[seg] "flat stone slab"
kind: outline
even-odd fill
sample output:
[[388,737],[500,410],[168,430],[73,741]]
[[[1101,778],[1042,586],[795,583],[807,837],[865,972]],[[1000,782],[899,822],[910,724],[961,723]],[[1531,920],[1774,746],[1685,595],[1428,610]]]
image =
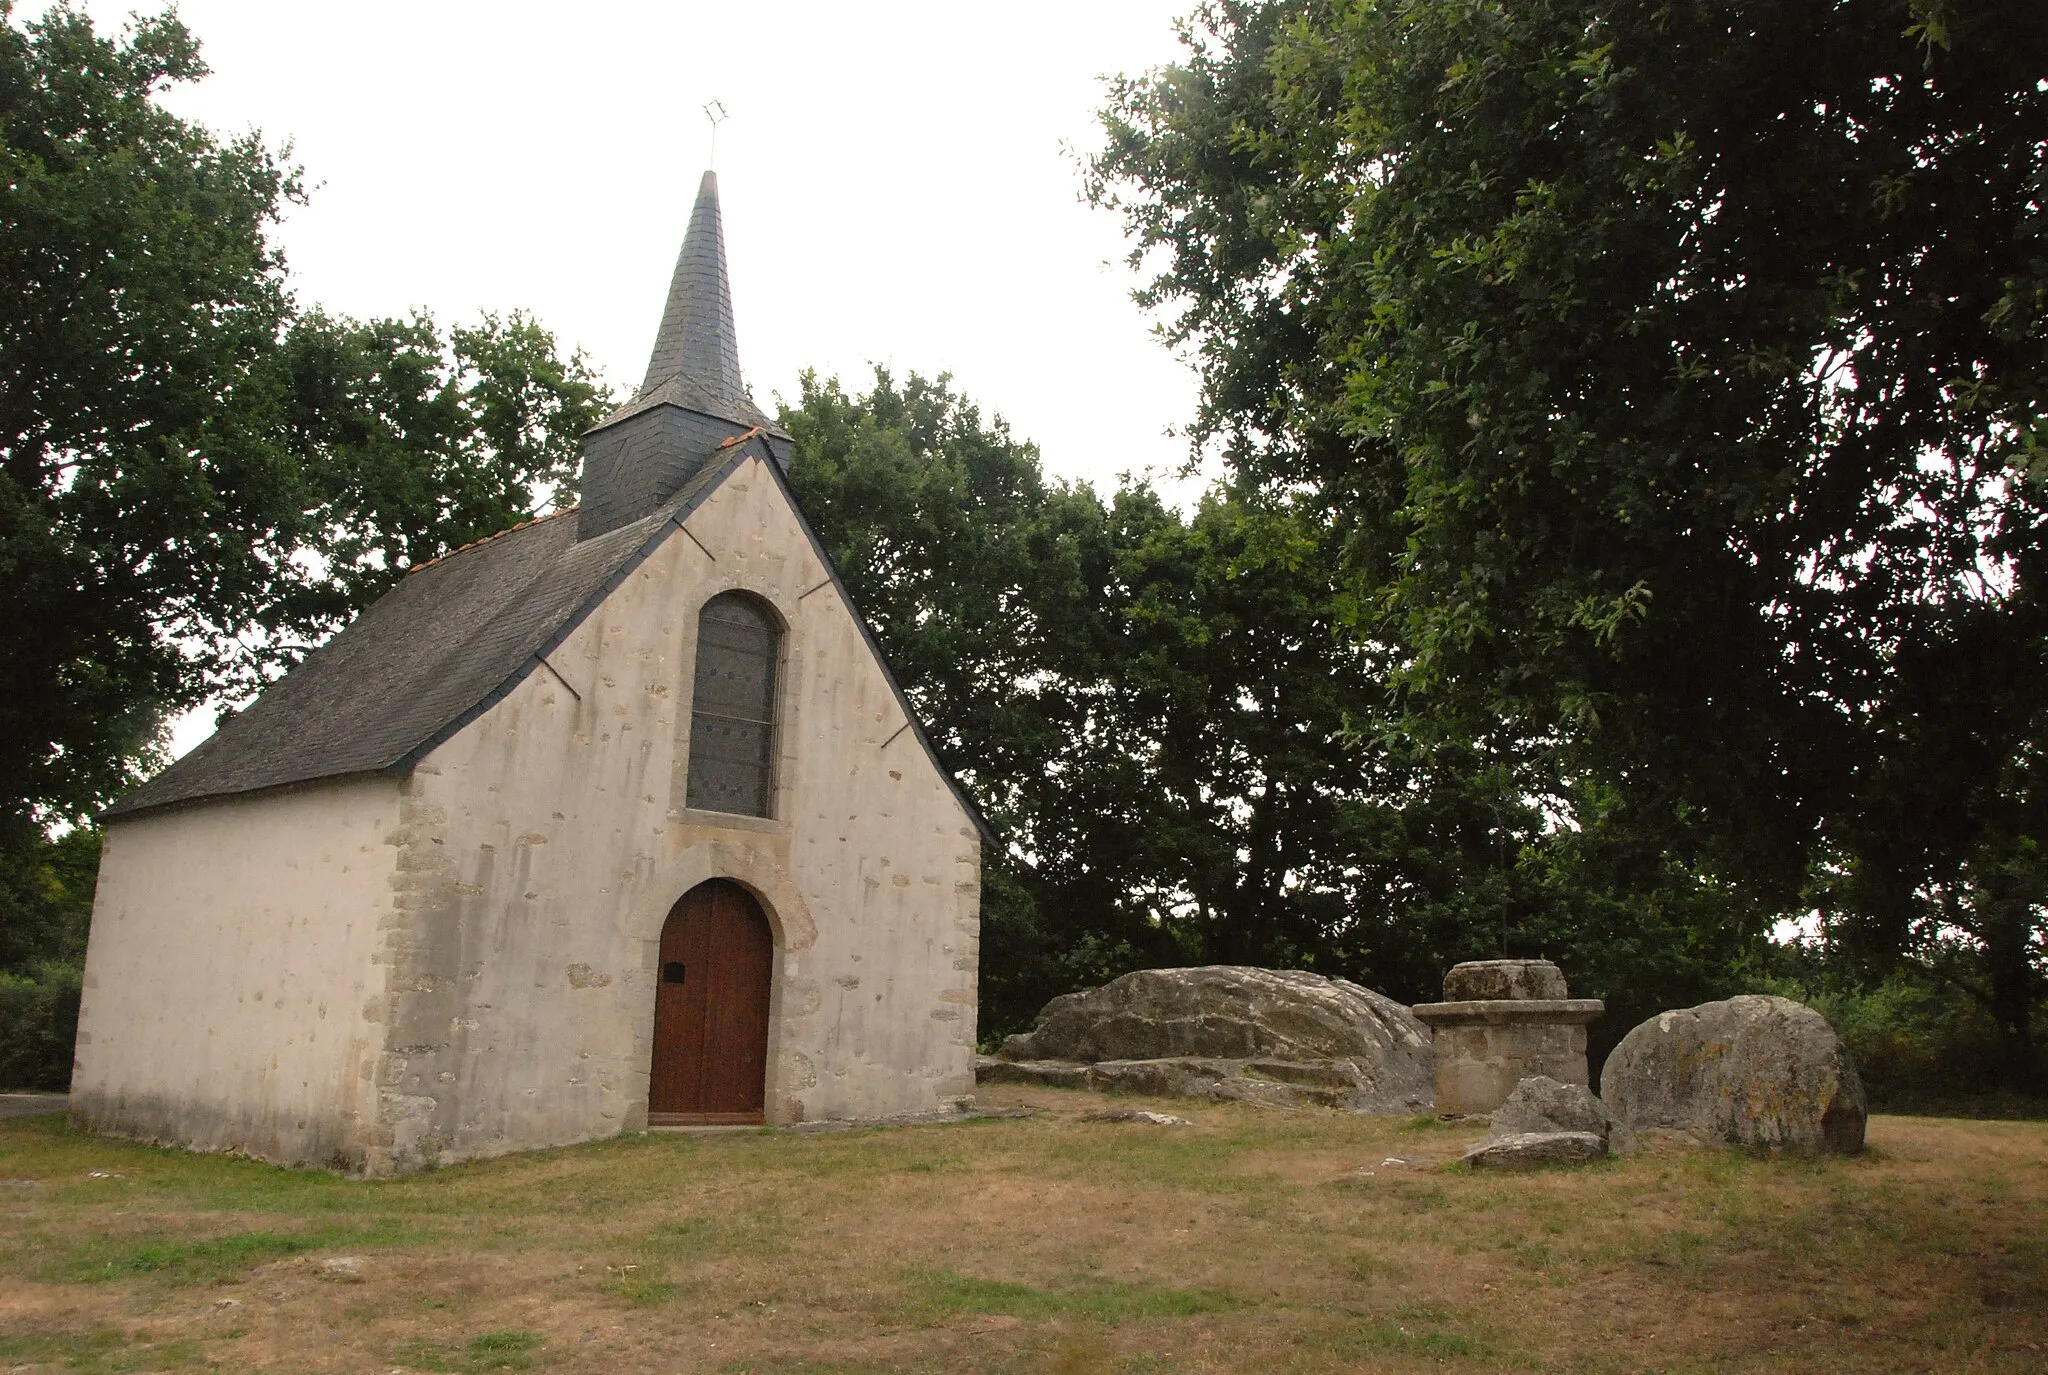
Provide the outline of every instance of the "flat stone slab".
[[1465,962],[1454,966],[1444,979],[1443,996],[1446,1001],[1487,1000],[1562,1000],[1569,997],[1566,981],[1559,967],[1551,961],[1539,959],[1501,959]]
[[1471,1022],[1501,1025],[1520,1023],[1542,1023],[1568,1025],[1588,1023],[1604,1014],[1604,1002],[1599,999],[1525,999],[1521,1000],[1468,1000],[1415,1005],[1411,1010],[1418,1019],[1430,1025]]
[[1355,1063],[1345,1060],[1296,1062],[1257,1058],[1239,1060],[1202,1057],[1174,1057],[1089,1063],[1063,1060],[1010,1060],[986,1056],[976,1059],[978,1084],[1014,1083],[1109,1092],[1244,1102],[1289,1109],[1312,1105],[1362,1113],[1400,1114],[1429,1108],[1428,1094],[1376,1084]]
[[1460,1161],[1475,1168],[1506,1170],[1518,1170],[1577,1165],[1604,1158],[1607,1154],[1606,1144],[1598,1135],[1588,1132],[1523,1132],[1488,1138],[1468,1148]]
[[1139,1109],[1117,1109],[1085,1114],[1078,1120],[1085,1123],[1136,1123],[1163,1126],[1194,1126],[1190,1120],[1182,1117]]

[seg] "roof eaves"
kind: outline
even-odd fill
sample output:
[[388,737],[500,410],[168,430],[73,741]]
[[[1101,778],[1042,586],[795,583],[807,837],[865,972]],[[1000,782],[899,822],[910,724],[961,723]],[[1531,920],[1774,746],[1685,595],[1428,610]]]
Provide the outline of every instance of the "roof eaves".
[[448,550],[428,560],[409,566],[403,576],[407,577],[437,565],[456,556],[488,544],[522,530],[575,513],[580,509],[573,505],[548,514],[516,523],[504,529]]
[[731,410],[744,413],[731,415],[715,407],[715,403],[695,396],[688,401],[670,395],[671,384],[664,384],[650,392],[637,395],[605,415],[583,432],[586,437],[662,405],[669,405],[681,410],[734,424],[753,426],[779,438],[788,439],[787,433],[750,401],[746,407],[732,406]]

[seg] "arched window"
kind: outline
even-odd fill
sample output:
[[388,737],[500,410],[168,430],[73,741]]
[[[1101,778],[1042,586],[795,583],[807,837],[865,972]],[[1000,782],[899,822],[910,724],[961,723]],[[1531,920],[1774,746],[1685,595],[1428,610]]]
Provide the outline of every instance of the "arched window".
[[686,801],[689,808],[763,817],[772,813],[776,686],[780,633],[774,614],[758,598],[734,590],[708,600],[700,612],[691,723]]

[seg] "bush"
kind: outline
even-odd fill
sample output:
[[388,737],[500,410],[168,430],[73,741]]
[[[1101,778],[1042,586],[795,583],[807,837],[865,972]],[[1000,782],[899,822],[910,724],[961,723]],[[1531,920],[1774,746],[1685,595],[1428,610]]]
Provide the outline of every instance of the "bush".
[[71,1079],[81,993],[81,969],[67,964],[45,961],[24,972],[0,972],[0,1089],[67,1090]]
[[[1786,996],[1811,1006],[1829,1021],[1849,1052],[1863,1080],[1872,1108],[1891,1110],[1957,1105],[1960,1099],[1997,1096],[2000,1040],[1996,1025],[1980,1003],[1952,985],[1912,971],[1897,971],[1875,986],[1859,986],[1831,972],[1805,971],[1798,975],[1754,978],[1749,991]],[[2037,1027],[2048,1023],[2037,1013]]]

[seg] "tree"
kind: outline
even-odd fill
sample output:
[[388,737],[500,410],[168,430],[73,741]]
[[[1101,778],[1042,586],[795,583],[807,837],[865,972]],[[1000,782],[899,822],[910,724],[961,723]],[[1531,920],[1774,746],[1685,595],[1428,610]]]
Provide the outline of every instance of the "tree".
[[11,591],[0,607],[0,778],[7,780],[5,805],[79,815],[116,794],[147,756],[164,713],[190,703],[201,689],[181,642],[232,637],[248,617],[254,588],[286,557],[293,531],[285,457],[239,422],[233,407],[271,351],[288,313],[280,261],[262,236],[298,183],[254,136],[226,144],[159,109],[152,97],[165,85],[202,75],[196,44],[175,18],[139,19],[122,43],[98,37],[83,13],[61,5],[21,29],[7,0],[0,10],[0,167],[0,509],[0,572]]
[[[1562,0],[1508,6],[1448,0],[1281,0],[1205,6],[1179,66],[1115,86],[1093,192],[1121,210],[1157,273],[1145,294],[1205,362],[1204,425],[1249,482],[1311,492],[1338,512],[1353,632],[1390,648],[1407,731],[1416,740],[1509,739],[1546,750],[1568,792],[1600,800],[1644,849],[1735,890],[1744,912],[1827,903],[1832,927],[1879,962],[1898,956],[1946,884],[1967,886],[2038,842],[2025,780],[2048,730],[2044,383],[2048,383],[2048,89],[2048,10],[1999,0],[1803,0],[1631,7]],[[1972,944],[2014,1028],[2012,1075],[2027,1070],[2026,997],[2040,988],[2043,907],[2019,901],[2030,937]]]
[[[878,374],[863,395],[811,376],[780,418],[796,440],[789,480],[950,766],[981,801],[1001,841],[984,858],[982,987],[985,1034],[1025,1025],[1047,998],[1141,967],[1218,961],[1281,965],[1352,977],[1411,1001],[1436,995],[1444,969],[1458,958],[1547,952],[1569,958],[1588,990],[1617,998],[1617,1017],[1656,1010],[1655,997],[1720,992],[1732,947],[1663,942],[1674,926],[1726,932],[1701,914],[1726,906],[1724,895],[1594,828],[1568,837],[1546,836],[1540,796],[1555,790],[1539,753],[1421,746],[1399,734],[1384,655],[1340,633],[1343,591],[1333,571],[1335,523],[1314,504],[1219,487],[1183,516],[1144,486],[1126,485],[1105,501],[1087,486],[1046,482],[1036,452],[939,380]],[[1656,894],[1654,915],[1610,895],[1623,872],[1629,892]]]
[[417,563],[515,523],[572,491],[581,435],[606,401],[580,356],[561,357],[552,336],[524,315],[490,316],[445,338],[430,319],[358,321],[294,312],[268,231],[298,180],[254,135],[225,144],[155,104],[160,89],[204,75],[195,41],[173,16],[139,19],[121,41],[104,38],[69,4],[18,27],[9,0],[0,0],[0,410],[0,786],[0,1086],[66,1082],[99,841],[86,819],[155,764],[166,719],[200,702],[243,700]]
[[254,134],[226,144],[155,103],[164,86],[204,76],[196,42],[173,15],[138,19],[120,41],[97,35],[85,14],[63,3],[23,26],[0,0],[0,343],[0,572],[10,591],[0,608],[0,816],[20,849],[49,821],[86,817],[150,766],[166,717],[209,698],[244,698],[415,563],[523,519],[575,472],[578,433],[600,412],[603,392],[579,357],[560,359],[553,339],[526,317],[491,318],[444,341],[430,320],[355,322],[293,313],[281,259],[265,237],[283,205],[299,196],[298,178]]
[[581,436],[608,409],[609,395],[579,351],[564,359],[553,335],[526,314],[485,315],[478,325],[441,331],[426,315],[360,322],[315,312],[294,321],[273,361],[277,411],[268,417],[299,473],[304,519],[297,558],[265,588],[254,620],[259,634],[223,663],[218,686],[235,694],[274,675],[334,631],[414,566],[555,508],[574,505]]

